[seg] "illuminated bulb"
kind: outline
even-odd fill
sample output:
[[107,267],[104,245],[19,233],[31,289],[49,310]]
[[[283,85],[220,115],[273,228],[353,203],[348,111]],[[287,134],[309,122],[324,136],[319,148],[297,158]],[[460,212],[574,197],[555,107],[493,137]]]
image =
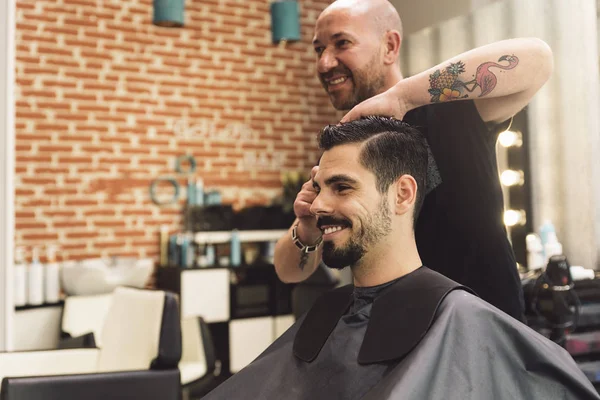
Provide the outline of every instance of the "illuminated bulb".
[[504,147],[520,147],[522,144],[522,137],[521,133],[513,131],[507,130],[499,134],[498,142]]
[[510,170],[506,170],[502,172],[500,178],[501,182],[504,186],[511,187],[509,186],[523,185],[524,179],[523,171]]
[[512,227],[518,225],[524,225],[526,221],[525,211],[521,210],[506,210],[504,213],[504,224],[509,227]]

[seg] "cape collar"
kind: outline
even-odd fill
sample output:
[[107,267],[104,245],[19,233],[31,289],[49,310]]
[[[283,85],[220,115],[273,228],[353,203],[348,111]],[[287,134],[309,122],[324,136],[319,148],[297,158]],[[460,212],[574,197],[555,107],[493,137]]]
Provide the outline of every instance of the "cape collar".
[[[447,294],[456,289],[471,290],[425,267],[421,267],[389,286],[373,303],[370,320],[358,356],[358,364],[379,363],[399,359],[408,354],[423,338],[431,326],[439,306]],[[353,286],[349,285],[328,292],[320,297],[308,312],[295,337],[293,348],[294,356],[306,362],[312,362],[317,356],[341,317],[351,305]]]

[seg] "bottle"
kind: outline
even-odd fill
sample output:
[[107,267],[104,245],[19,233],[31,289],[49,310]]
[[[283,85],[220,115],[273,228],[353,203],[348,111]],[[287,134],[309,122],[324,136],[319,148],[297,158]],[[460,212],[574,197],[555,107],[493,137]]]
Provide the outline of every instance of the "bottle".
[[196,185],[191,176],[188,178],[187,191],[187,205],[188,207],[192,206],[196,204]]
[[536,233],[531,233],[526,236],[527,262],[528,270],[535,270],[543,268],[547,263],[544,257],[544,248],[541,239]]
[[182,268],[187,268],[188,266],[188,262],[189,244],[188,239],[186,234],[180,233],[182,234],[179,234],[178,244],[180,245],[180,253],[179,266]]
[[196,193],[195,197],[196,205],[201,206],[205,205],[204,204],[204,193],[203,180],[199,178],[196,182]]
[[43,291],[44,287],[43,272],[43,268],[39,260],[38,248],[34,248],[33,251],[32,261],[28,268],[27,278],[28,284],[28,305],[39,305],[43,304],[44,298]]
[[[544,221],[540,227],[540,235],[542,246],[545,250],[545,246],[548,241],[548,235],[552,233],[556,233],[555,227],[554,227],[553,223],[549,220],[544,220]],[[544,252],[544,257],[547,259],[545,260],[549,259],[549,255],[548,257]]]
[[15,249],[14,278],[14,305],[18,307],[21,306],[25,306],[27,302],[27,268],[25,260],[25,249],[22,247],[18,247]]
[[558,240],[555,232],[548,232],[547,241],[544,247],[545,264],[547,264],[552,256],[559,255],[563,254],[562,244]]
[[44,297],[46,303],[57,303],[60,299],[60,288],[59,265],[56,261],[56,246],[48,246],[47,251],[47,263],[44,269],[44,280],[45,284]]
[[216,262],[215,248],[213,244],[208,244],[206,248],[206,260],[207,266],[214,266]]
[[169,263],[168,259],[169,247],[169,227],[166,225],[161,225],[160,230],[160,237],[159,241],[160,247],[160,261],[159,265],[162,267],[166,267]]
[[230,266],[237,267],[241,265],[241,245],[238,231],[234,229],[231,234],[230,251]]

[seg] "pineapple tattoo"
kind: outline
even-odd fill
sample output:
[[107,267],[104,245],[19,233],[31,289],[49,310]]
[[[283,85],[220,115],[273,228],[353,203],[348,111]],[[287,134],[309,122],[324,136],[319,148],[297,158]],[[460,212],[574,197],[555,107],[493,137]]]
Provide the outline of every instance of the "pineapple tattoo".
[[518,65],[519,61],[518,57],[511,55],[502,55],[497,62],[507,61],[509,65],[502,65],[495,62],[486,62],[479,65],[476,71],[475,77],[469,81],[465,82],[458,77],[465,72],[465,66],[463,62],[459,61],[452,63],[441,72],[437,70],[429,76],[430,88],[428,91],[431,96],[431,102],[435,103],[468,98],[468,94],[463,94],[463,89],[471,93],[478,87],[482,90],[478,97],[482,97],[492,92],[497,84],[497,78],[495,74],[489,70],[492,67],[502,70],[509,70],[514,68]]
[[464,64],[461,60],[455,63],[451,63],[442,73],[439,69],[429,76],[430,87],[429,92],[432,97],[431,100],[432,103],[449,101],[455,99],[468,97],[468,95],[462,95],[461,89],[465,83],[459,80],[459,75],[465,72]]

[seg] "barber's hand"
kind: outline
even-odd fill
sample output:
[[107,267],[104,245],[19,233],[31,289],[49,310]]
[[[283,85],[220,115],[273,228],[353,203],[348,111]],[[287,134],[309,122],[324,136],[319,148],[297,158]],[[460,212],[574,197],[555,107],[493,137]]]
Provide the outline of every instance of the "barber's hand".
[[340,122],[343,123],[359,119],[364,116],[369,116],[373,115],[391,117],[401,120],[409,110],[405,100],[402,99],[402,95],[398,93],[398,87],[392,87],[392,88],[382,93],[364,101],[357,105],[344,116]]
[[308,181],[304,183],[294,202],[294,212],[299,221],[298,230],[297,232],[300,240],[309,245],[315,242],[321,235],[321,231],[316,227],[317,217],[311,213],[310,209],[313,202],[316,198],[318,194],[313,185],[313,179],[318,171],[319,167],[315,165],[311,172],[311,177]]

